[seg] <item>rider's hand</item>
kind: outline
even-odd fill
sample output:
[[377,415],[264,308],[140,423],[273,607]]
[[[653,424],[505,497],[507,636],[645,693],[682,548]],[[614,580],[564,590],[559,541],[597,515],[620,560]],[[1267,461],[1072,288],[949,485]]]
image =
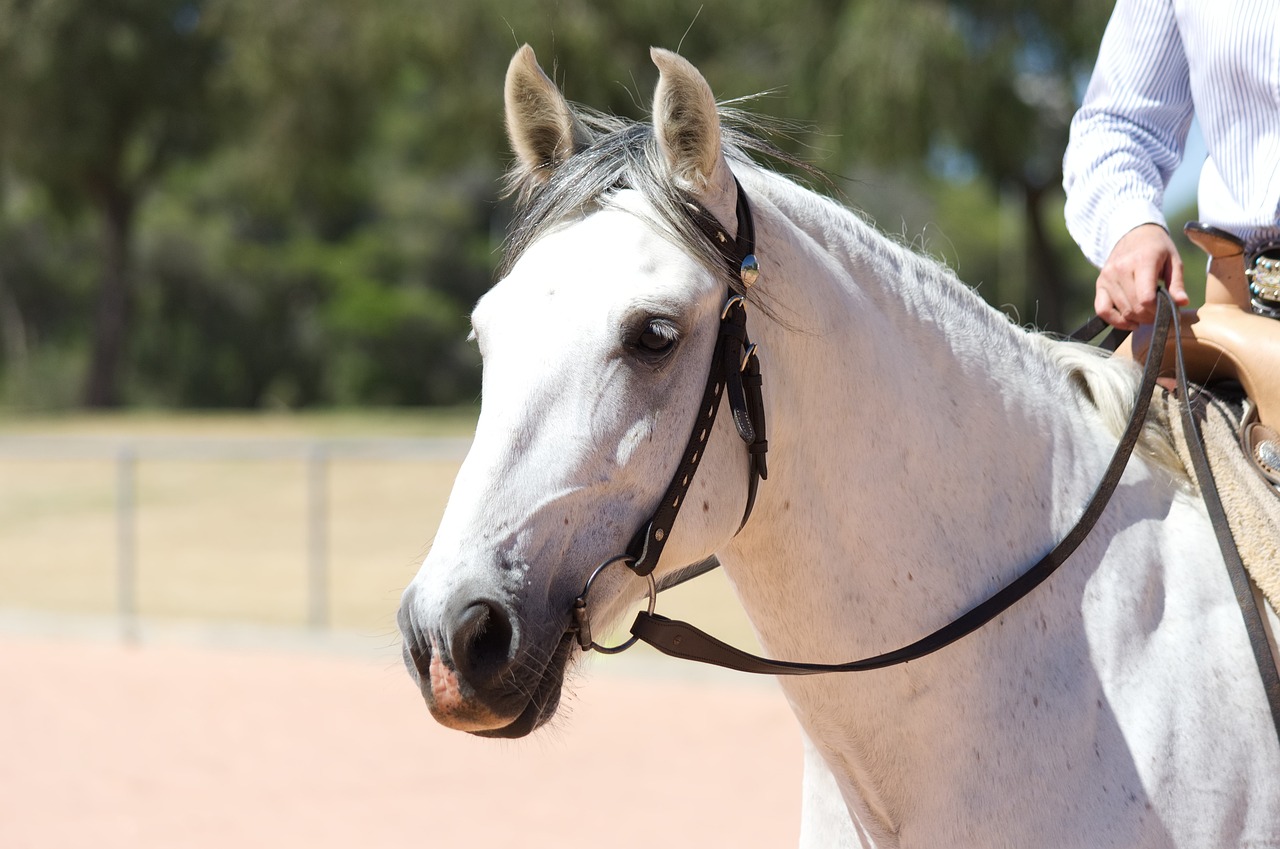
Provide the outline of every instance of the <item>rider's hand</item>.
[[1189,300],[1184,288],[1182,263],[1176,247],[1167,231],[1157,224],[1143,224],[1126,233],[1114,247],[1099,275],[1094,306],[1097,314],[1115,328],[1132,331],[1140,324],[1154,322],[1157,284],[1163,280],[1176,305],[1186,306]]

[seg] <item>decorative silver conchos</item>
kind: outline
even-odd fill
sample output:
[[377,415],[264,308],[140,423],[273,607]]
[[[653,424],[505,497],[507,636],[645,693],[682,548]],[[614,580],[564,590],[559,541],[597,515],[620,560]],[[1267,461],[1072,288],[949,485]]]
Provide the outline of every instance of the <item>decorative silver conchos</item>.
[[1264,440],[1257,443],[1254,448],[1256,458],[1264,468],[1272,472],[1280,472],[1280,444],[1272,440]]
[[1253,267],[1247,269],[1246,273],[1249,278],[1253,294],[1266,300],[1280,302],[1280,257],[1269,254],[1260,255],[1255,259]]
[[760,276],[760,267],[757,259],[754,254],[749,254],[743,259],[740,270],[740,277],[744,286],[750,288],[755,285]]

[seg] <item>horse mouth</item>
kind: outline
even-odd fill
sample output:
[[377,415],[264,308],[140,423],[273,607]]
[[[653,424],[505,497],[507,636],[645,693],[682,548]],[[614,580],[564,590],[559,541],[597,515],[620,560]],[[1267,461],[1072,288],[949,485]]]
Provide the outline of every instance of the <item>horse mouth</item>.
[[526,736],[540,727],[554,716],[560,702],[568,661],[576,642],[572,633],[566,633],[559,641],[529,696],[528,702],[516,719],[502,727],[469,732],[479,737],[514,739]]
[[554,716],[560,701],[568,661],[576,642],[572,633],[566,633],[560,639],[531,690],[522,687],[518,688],[529,695],[522,711],[508,724],[494,728],[471,730],[472,734],[479,737],[513,739],[524,737],[543,725]]
[[552,718],[558,708],[569,658],[576,643],[573,632],[566,632],[557,643],[535,680],[527,672],[517,678],[517,670],[532,668],[527,657],[515,663],[510,671],[481,689],[474,688],[446,663],[433,639],[429,652],[411,654],[406,644],[405,661],[411,675],[418,683],[431,715],[444,726],[481,737],[513,739],[527,736]]

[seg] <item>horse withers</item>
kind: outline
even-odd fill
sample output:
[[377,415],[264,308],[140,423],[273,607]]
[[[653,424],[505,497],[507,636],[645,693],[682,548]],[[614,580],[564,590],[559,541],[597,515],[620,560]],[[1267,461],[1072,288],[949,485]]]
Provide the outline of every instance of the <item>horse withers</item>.
[[[715,553],[766,649],[773,657],[838,662],[903,645],[971,608],[1051,548],[1075,522],[1108,461],[1139,382],[1136,366],[1014,327],[942,267],[879,234],[855,213],[753,162],[751,136],[727,125],[699,71],[675,53],[652,51],[660,73],[650,123],[633,123],[572,109],[525,46],[513,57],[506,80],[507,128],[517,160],[510,181],[523,201],[500,281],[480,300],[471,320],[484,363],[482,413],[433,547],[403,597],[399,615],[407,664],[433,716],[446,726],[484,736],[524,736],[554,716],[567,668],[578,661],[574,603],[597,567],[626,551],[665,495],[700,409],[725,305],[726,271],[721,252],[690,219],[700,209],[737,238],[739,190],[751,198],[761,280],[745,294],[766,385],[770,469],[749,522],[740,529],[750,461],[729,415],[716,418],[654,573],[659,581]],[[1093,531],[1062,569],[1027,598],[970,636],[918,662],[855,675],[817,675],[780,681],[806,740],[801,842],[806,847],[861,846],[1280,847],[1280,752],[1260,681],[1205,509],[1159,433],[1151,431]],[[590,592],[596,630],[649,593],[647,582],[618,567],[602,571]]]

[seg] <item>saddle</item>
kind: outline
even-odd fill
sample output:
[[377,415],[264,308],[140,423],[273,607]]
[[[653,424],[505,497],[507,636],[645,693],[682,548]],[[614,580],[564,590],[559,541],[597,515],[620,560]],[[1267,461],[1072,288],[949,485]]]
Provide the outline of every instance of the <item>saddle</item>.
[[[1188,379],[1201,385],[1227,380],[1241,384],[1253,407],[1242,423],[1239,441],[1259,472],[1274,486],[1280,487],[1280,322],[1254,312],[1248,281],[1244,242],[1229,232],[1198,222],[1189,222],[1183,230],[1190,240],[1209,255],[1204,305],[1197,309],[1183,309],[1180,316],[1182,349]],[[1115,353],[1142,362],[1151,343],[1152,326],[1144,324],[1119,346]],[[1167,343],[1161,373],[1173,374],[1175,342],[1171,334]],[[1273,262],[1264,258],[1259,264]]]

